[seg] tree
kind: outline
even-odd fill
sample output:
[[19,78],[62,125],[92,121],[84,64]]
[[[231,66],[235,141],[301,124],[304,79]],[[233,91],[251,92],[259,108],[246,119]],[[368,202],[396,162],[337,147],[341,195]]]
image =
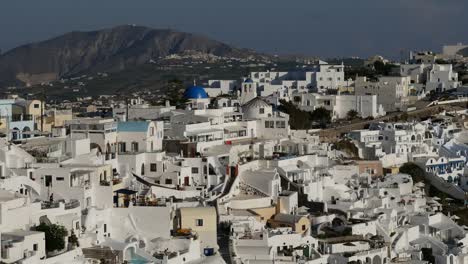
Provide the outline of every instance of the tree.
[[358,117],[358,112],[356,110],[352,109],[348,111],[347,114],[347,119],[352,120]]
[[311,113],[312,120],[315,122],[317,122],[321,129],[322,128],[326,128],[328,123],[329,125],[331,122],[331,112],[322,107],[320,107],[316,109]]
[[355,158],[359,158],[359,151],[355,144],[352,142],[348,140],[340,140],[334,144],[334,149],[336,149],[344,152],[354,157]]
[[41,223],[40,225],[36,227],[36,231],[40,231],[45,233],[46,249],[48,252],[57,251],[63,250],[65,247],[65,238],[68,234],[68,232],[64,226],[53,224],[48,225],[44,223]]
[[308,129],[312,128],[312,122],[311,113],[300,109],[297,106],[290,102],[288,102],[284,100],[280,100],[280,104],[278,108],[278,110],[279,110],[288,114],[290,118],[289,121],[290,125],[292,129]]
[[408,113],[405,112],[400,115],[400,120],[403,121],[408,121],[409,117]]
[[404,164],[399,168],[400,173],[404,173],[410,175],[412,178],[414,183],[419,182],[424,182],[425,176],[425,171],[420,167],[416,164],[411,162],[409,162]]
[[71,234],[68,239],[69,244],[74,246],[79,247],[79,242],[78,238],[74,232],[72,229]]
[[381,61],[375,61],[374,64],[375,73],[378,75],[388,76],[389,75],[392,73],[392,69],[399,66],[389,63],[385,63]]
[[327,124],[331,123],[331,112],[321,107],[316,109],[312,112],[305,111],[298,108],[294,103],[288,102],[284,100],[280,100],[280,105],[277,109],[288,114],[290,118],[289,122],[292,129],[309,129],[313,127],[313,123],[317,123],[321,128],[326,128]]
[[177,79],[173,79],[168,82],[167,87],[167,91],[166,100],[169,100],[170,104],[179,108],[184,107],[187,102],[188,101],[184,98],[183,94],[185,90],[183,83],[183,82]]

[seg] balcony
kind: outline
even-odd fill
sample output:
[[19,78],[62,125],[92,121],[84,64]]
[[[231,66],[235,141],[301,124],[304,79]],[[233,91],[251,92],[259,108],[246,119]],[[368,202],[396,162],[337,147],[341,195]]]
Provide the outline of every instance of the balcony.
[[106,153],[105,156],[105,160],[112,160],[116,158],[116,153],[112,152],[113,153]]
[[100,182],[100,186],[111,186],[111,182],[110,181],[102,180]]
[[31,115],[15,114],[13,116],[12,114],[11,121],[14,122],[27,121],[31,121],[33,120],[33,116]]
[[51,201],[43,201],[41,204],[41,210],[48,209],[60,208],[62,203],[63,205],[64,203],[64,209],[67,210],[74,209],[80,207],[80,202],[77,200],[73,199],[65,203],[65,201],[63,200],[55,201],[49,202]]

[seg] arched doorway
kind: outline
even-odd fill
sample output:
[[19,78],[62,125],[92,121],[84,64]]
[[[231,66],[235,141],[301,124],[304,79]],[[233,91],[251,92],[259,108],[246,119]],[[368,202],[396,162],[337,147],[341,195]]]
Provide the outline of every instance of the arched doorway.
[[12,129],[12,140],[16,140],[20,138],[20,132],[19,128],[16,127]]
[[30,138],[31,136],[30,131],[31,133],[31,129],[27,126],[24,127],[22,133],[23,131],[23,138]]
[[379,255],[375,255],[373,258],[373,264],[382,264],[381,257]]

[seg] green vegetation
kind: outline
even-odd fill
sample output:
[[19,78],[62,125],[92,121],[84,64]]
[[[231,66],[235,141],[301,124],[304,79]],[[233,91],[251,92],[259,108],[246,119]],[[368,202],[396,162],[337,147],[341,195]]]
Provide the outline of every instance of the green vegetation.
[[387,63],[386,64],[380,61],[376,61],[375,60],[374,65],[375,74],[380,75],[386,76],[391,75],[392,71],[393,68],[397,67],[399,67],[393,64]]
[[349,110],[347,113],[347,118],[348,120],[352,120],[358,117],[358,113],[357,111],[352,109],[353,110]]
[[377,62],[374,62],[373,68],[363,67],[365,66],[351,67],[346,69],[345,74],[345,79],[355,79],[356,76],[364,76],[369,78],[370,79],[375,79],[379,76],[388,76],[393,74],[393,68],[398,67],[396,65],[389,63],[384,64],[384,63],[380,61],[375,61]]
[[330,125],[331,121],[331,112],[322,107],[315,109],[311,114],[312,121],[318,123],[319,127],[322,128],[326,128],[329,123]]
[[183,96],[185,89],[185,85],[184,87],[183,82],[177,79],[174,79],[169,81],[166,87],[166,91],[167,91],[166,95],[165,100],[169,100],[169,101],[172,106],[176,106],[178,108],[183,108],[187,102],[187,100]]
[[399,173],[404,173],[410,175],[412,178],[414,183],[421,182],[425,183],[426,192],[428,196],[432,197],[436,196],[442,199],[449,197],[449,195],[445,193],[440,191],[436,188],[430,184],[430,182],[425,179],[425,171],[420,167],[416,164],[411,162],[410,162],[403,164],[399,169]]
[[326,128],[331,122],[331,115],[330,111],[329,111],[324,108],[318,108],[311,112],[305,111],[298,108],[297,106],[290,102],[284,101],[286,100],[281,100],[278,109],[283,112],[287,113],[290,117],[290,125],[292,129],[310,129],[316,127],[322,128]]
[[65,238],[68,234],[68,232],[64,226],[59,225],[55,224],[47,225],[48,224],[41,223],[40,225],[36,227],[36,231],[40,231],[45,233],[46,249],[48,252],[57,251],[63,250],[65,247]]
[[290,117],[289,122],[292,129],[308,129],[312,128],[311,116],[310,112],[305,111],[298,108],[293,104],[292,103],[282,100],[280,101],[281,105],[277,108],[281,111],[287,113]]
[[421,182],[425,182],[425,171],[416,164],[411,162],[410,162],[403,164],[399,169],[400,173],[402,173],[410,175],[412,178],[414,183]]
[[358,158],[359,156],[358,149],[354,143],[348,140],[343,139],[335,143],[334,148],[334,149],[342,151],[350,155],[355,158]]
[[68,239],[69,244],[74,246],[79,247],[79,242],[78,238],[74,232],[72,229],[71,234]]
[[[47,100],[69,100],[74,101],[76,97],[104,95],[127,95],[133,93],[147,93],[154,97],[152,100],[145,98],[150,102],[154,104],[160,104],[164,103],[165,96],[171,87],[173,80],[181,83],[184,88],[192,84],[193,80],[197,80],[200,84],[205,80],[212,79],[237,79],[241,76],[245,76],[252,71],[264,71],[272,68],[272,64],[261,65],[257,66],[250,66],[250,64],[233,61],[229,65],[225,62],[205,62],[197,64],[179,65],[175,65],[168,62],[149,63],[127,68],[121,71],[111,71],[106,73],[106,76],[97,76],[96,73],[89,72],[87,77],[76,80],[68,79],[64,82],[59,81],[53,82],[53,86],[48,86],[34,85],[30,87],[15,88],[14,92],[24,96],[31,94],[30,96],[39,95],[45,90],[47,95]],[[282,70],[294,68],[297,63],[277,62],[276,70]],[[82,81],[85,85],[78,85]]]

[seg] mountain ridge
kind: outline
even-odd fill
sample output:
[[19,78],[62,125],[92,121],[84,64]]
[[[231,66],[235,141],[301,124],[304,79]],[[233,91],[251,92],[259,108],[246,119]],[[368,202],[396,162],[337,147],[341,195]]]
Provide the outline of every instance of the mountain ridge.
[[125,25],[94,31],[74,31],[42,41],[26,44],[10,50],[0,55],[0,81],[0,86],[13,83],[20,84],[34,84],[56,80],[62,77],[74,75],[86,72],[109,71],[118,71],[146,63],[151,60],[170,55],[193,51],[225,57],[245,58],[267,56],[248,49],[236,48],[222,42],[201,35],[165,29],[155,29],[142,26]]

